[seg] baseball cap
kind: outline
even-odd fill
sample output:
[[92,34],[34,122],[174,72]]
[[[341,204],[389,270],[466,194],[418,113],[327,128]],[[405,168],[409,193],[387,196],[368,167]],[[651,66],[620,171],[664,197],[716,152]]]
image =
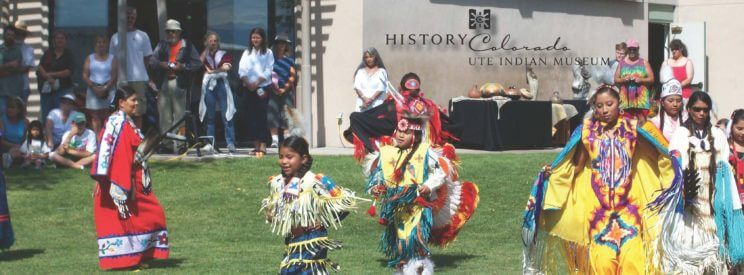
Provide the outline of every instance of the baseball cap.
[[639,48],[639,42],[636,40],[632,38],[630,38],[626,43],[628,48]]
[[75,100],[76,100],[74,95],[72,94],[66,94],[60,99],[66,99],[72,101],[74,104]]
[[78,112],[74,112],[71,117],[72,121],[73,122],[77,124],[86,122],[86,116],[82,113]]

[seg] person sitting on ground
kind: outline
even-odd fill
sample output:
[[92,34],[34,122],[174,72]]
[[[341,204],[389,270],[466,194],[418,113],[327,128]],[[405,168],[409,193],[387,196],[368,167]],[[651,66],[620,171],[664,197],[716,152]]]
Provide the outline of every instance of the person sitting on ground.
[[2,139],[0,139],[0,150],[2,153],[3,168],[7,168],[11,166],[14,160],[22,159],[23,157],[19,150],[25,138],[26,129],[28,126],[29,122],[26,118],[26,108],[21,98],[19,97],[8,98],[5,116],[0,118],[0,131],[2,134]]
[[30,166],[32,162],[37,170],[41,168],[49,157],[51,150],[47,145],[41,121],[35,120],[29,124],[25,140],[21,146],[20,151],[24,157],[24,162],[21,167],[24,168]]
[[47,146],[53,149],[56,149],[62,141],[64,133],[70,130],[72,126],[72,122],[71,117],[78,112],[73,110],[75,102],[75,96],[71,94],[66,94],[61,99],[59,108],[50,111],[46,119],[45,126],[45,131],[47,134]]
[[86,128],[86,119],[84,114],[80,113],[75,113],[70,118],[73,122],[71,129],[64,134],[61,144],[54,152],[50,153],[50,159],[55,163],[67,167],[78,169],[84,169],[85,166],[91,164],[93,161],[97,147],[96,142],[96,134],[91,130]]

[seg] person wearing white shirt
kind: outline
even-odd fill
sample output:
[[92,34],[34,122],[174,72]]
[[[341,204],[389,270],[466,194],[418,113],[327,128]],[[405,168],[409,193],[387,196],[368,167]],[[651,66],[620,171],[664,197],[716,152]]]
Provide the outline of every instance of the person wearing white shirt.
[[[136,106],[135,115],[135,123],[141,127],[141,117],[147,113],[148,99],[146,95],[148,86],[155,87],[155,84],[151,81],[147,71],[146,65],[153,51],[149,36],[144,32],[135,28],[135,24],[137,17],[137,10],[129,6],[126,13],[127,21],[127,38],[126,71],[125,73],[127,85],[131,87],[136,91],[139,104]],[[118,43],[118,31],[110,38],[109,52],[115,56],[117,55]],[[149,112],[153,113],[154,109]]]
[[363,53],[363,57],[361,62],[357,68],[354,78],[354,89],[357,95],[356,106],[356,112],[362,112],[373,108],[382,104],[385,98],[386,92],[386,83],[388,80],[387,72],[380,56],[375,48],[369,48]]
[[85,165],[89,165],[93,162],[97,148],[97,140],[94,132],[86,128],[86,118],[84,114],[80,113],[76,113],[70,117],[73,123],[71,129],[64,134],[60,146],[54,151],[50,153],[49,158],[55,163],[62,166],[77,169],[84,169]]
[[271,75],[273,70],[274,58],[272,51],[267,48],[267,44],[265,31],[261,28],[254,28],[250,33],[250,47],[244,51],[240,59],[238,72],[243,88],[247,90],[246,102],[246,106],[249,112],[249,129],[252,134],[251,138],[254,142],[254,149],[252,153],[259,158],[264,156],[266,152],[266,143],[271,141],[267,123],[267,116],[268,93],[273,92]]
[[64,133],[71,129],[73,123],[71,118],[75,116],[78,112],[73,110],[76,97],[71,94],[67,94],[62,97],[59,108],[51,110],[45,120],[45,131],[47,140],[47,144],[50,148],[55,149],[59,146],[62,141]]

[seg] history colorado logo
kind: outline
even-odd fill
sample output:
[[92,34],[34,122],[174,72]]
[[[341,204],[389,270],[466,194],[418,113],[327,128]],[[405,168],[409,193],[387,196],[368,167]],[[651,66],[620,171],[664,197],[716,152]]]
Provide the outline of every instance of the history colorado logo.
[[475,9],[469,9],[469,23],[468,25],[469,29],[479,29],[477,28],[486,29],[490,29],[491,23],[491,18],[490,9],[485,9],[481,11],[483,12],[479,12]]

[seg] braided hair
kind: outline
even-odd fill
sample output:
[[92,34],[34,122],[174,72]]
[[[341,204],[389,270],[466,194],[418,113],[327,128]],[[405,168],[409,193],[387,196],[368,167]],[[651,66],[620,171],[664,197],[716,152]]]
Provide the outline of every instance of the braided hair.
[[282,172],[283,177],[287,180],[292,176],[296,177],[301,178],[311,169],[313,161],[312,157],[309,153],[309,146],[307,141],[303,137],[293,135],[283,140],[279,147],[279,149],[286,147],[298,153],[302,157],[307,157],[307,161],[301,166],[296,175],[284,175],[284,172]]
[[414,154],[418,149],[421,143],[423,135],[422,131],[418,130],[414,130],[414,139],[412,144],[411,149],[406,156],[399,166],[395,168],[394,179],[397,183],[401,180],[405,172],[405,170]]
[[[696,130],[702,130],[704,136],[707,132],[707,141],[710,146],[709,151],[710,151],[709,170],[710,185],[709,190],[711,213],[713,213],[713,200],[712,200],[715,189],[716,159],[717,157],[713,134],[713,126],[709,119],[704,122],[705,124],[702,129],[698,129],[690,115],[684,123],[684,127],[689,131],[690,136],[694,135]],[[695,91],[690,97],[686,105],[686,107],[689,111],[696,102],[701,101],[709,106],[709,108],[712,107],[712,100],[708,94],[700,91]],[[688,168],[693,170],[695,154],[690,148],[688,151],[689,161]],[[710,109],[708,113],[709,116]]]

